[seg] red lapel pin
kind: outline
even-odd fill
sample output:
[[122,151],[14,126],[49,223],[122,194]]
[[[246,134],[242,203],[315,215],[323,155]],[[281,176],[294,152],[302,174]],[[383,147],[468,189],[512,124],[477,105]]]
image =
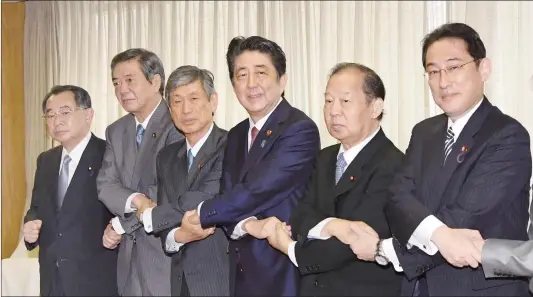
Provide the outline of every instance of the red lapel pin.
[[204,165],[203,164],[199,164],[198,168],[199,166],[199,169],[203,168]]
[[267,136],[271,136],[272,132],[271,130],[267,130],[266,133]]
[[350,181],[355,181],[356,177],[354,176],[350,176]]
[[465,153],[468,152],[468,147],[465,145],[463,145],[461,149],[461,152]]

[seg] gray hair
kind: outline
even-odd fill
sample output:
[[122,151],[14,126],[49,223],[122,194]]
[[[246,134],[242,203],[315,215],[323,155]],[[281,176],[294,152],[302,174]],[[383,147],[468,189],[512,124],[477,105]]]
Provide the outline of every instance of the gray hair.
[[209,101],[212,94],[215,93],[214,80],[214,76],[209,70],[205,69],[201,69],[195,66],[185,65],[181,66],[172,72],[169,77],[167,83],[167,87],[165,90],[165,97],[170,105],[170,94],[177,88],[198,81],[202,83],[204,91],[207,95]]
[[122,62],[133,60],[135,59],[139,62],[141,70],[147,80],[151,82],[154,76],[158,74],[161,78],[161,84],[159,89],[159,93],[163,96],[165,85],[165,74],[163,65],[160,59],[157,55],[152,52],[145,49],[139,48],[132,48],[118,54],[112,59],[111,66],[111,72],[115,69],[116,65]]
[[44,114],[46,111],[46,106],[47,102],[52,96],[60,94],[66,92],[73,92],[75,101],[77,107],[84,108],[88,108],[92,107],[91,98],[88,92],[84,89],[78,86],[70,85],[55,85],[51,89],[45,96],[42,103],[42,110]]
[[[386,89],[380,77],[375,71],[368,67],[364,65],[356,63],[348,62],[342,62],[337,64],[333,67],[329,76],[330,78],[336,74],[345,70],[350,69],[354,69],[359,71],[365,75],[363,85],[363,93],[367,96],[368,102],[370,102],[375,99],[380,98],[385,101]],[[383,116],[383,112],[379,115],[378,120],[381,120]]]

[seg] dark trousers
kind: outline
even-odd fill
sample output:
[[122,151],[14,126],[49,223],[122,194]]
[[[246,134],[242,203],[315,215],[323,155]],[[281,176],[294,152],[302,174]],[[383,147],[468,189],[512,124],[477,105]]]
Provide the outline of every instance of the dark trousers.
[[60,278],[59,269],[56,268],[54,272],[54,274],[52,282],[50,289],[49,295],[47,296],[65,296],[65,295],[62,283]]
[[180,296],[190,296],[190,294],[187,283],[185,278],[185,274],[183,272],[182,280]]

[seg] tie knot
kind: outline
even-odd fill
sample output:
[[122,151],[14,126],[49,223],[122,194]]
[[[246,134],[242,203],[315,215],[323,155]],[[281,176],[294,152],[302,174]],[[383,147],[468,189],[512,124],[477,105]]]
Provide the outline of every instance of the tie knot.
[[446,138],[449,139],[453,139],[455,135],[454,134],[452,127],[450,126],[447,131]]
[[338,156],[337,162],[337,166],[342,167],[340,168],[344,168],[347,164],[345,159],[344,156],[344,155],[342,151]]
[[145,130],[143,126],[141,125],[143,124],[138,124],[137,127],[137,135],[140,136],[138,135],[142,136],[144,134]]
[[188,168],[190,169],[191,166],[194,161],[194,156],[192,152],[192,149],[189,149],[187,153]]
[[63,159],[63,166],[67,166],[70,162],[71,161],[71,157],[69,155],[65,155]]
[[255,126],[254,126],[251,131],[251,142],[253,143],[255,139],[256,138],[259,131]]

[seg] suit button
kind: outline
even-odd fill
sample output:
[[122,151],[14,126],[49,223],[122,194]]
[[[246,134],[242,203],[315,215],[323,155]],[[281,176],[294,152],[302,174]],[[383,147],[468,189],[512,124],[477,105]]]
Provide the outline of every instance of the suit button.
[[55,265],[56,263],[56,267],[59,267],[59,261],[56,261]]
[[318,287],[318,281],[316,281],[315,280],[314,285]]
[[61,237],[62,235],[62,233],[58,233],[58,236]]

